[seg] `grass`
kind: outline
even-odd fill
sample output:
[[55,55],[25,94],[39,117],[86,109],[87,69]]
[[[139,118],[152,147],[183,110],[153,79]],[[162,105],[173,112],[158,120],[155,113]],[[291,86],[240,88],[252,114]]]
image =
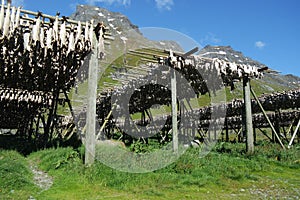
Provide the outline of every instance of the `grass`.
[[[247,155],[244,151],[244,144],[219,143],[214,148],[205,158],[199,158],[199,148],[190,148],[177,161],[162,169],[152,172],[139,174],[135,174],[117,171],[98,162],[87,168],[83,163],[84,148],[76,149],[69,148],[47,149],[33,153],[26,158],[13,151],[0,151],[0,170],[1,174],[0,187],[0,199],[27,199],[31,196],[37,199],[217,199],[242,199],[265,198],[295,198],[300,196],[300,179],[298,175],[300,171],[300,149],[299,145],[287,151],[282,151],[278,145],[262,142],[256,149],[254,155]],[[41,170],[48,172],[54,179],[54,184],[48,191],[42,191],[33,184],[31,171],[28,166],[33,163],[37,164]]]
[[25,196],[29,197],[32,192],[34,193],[38,191],[38,188],[34,185],[33,181],[33,176],[30,171],[29,166],[25,158],[15,151],[11,151],[1,150],[0,153],[0,199],[15,199],[19,196]]

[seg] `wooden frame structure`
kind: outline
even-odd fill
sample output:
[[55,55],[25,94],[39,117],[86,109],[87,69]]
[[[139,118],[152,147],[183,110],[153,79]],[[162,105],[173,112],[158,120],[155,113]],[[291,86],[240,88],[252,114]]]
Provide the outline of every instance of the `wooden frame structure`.
[[[3,108],[1,113],[0,126],[1,129],[17,129],[17,134],[23,137],[27,137],[34,140],[42,146],[46,146],[55,136],[62,137],[61,135],[56,133],[62,126],[66,126],[62,122],[66,118],[58,114],[58,106],[67,104],[74,119],[74,115],[70,100],[68,96],[70,89],[74,86],[76,81],[83,81],[89,77],[88,66],[81,66],[96,44],[93,20],[89,22],[83,22],[71,20],[64,16],[60,17],[59,13],[55,16],[44,14],[40,12],[34,12],[14,7],[2,3],[0,13],[0,107]],[[107,44],[107,39],[111,39],[107,31],[99,40]],[[76,76],[80,68],[81,76]]]

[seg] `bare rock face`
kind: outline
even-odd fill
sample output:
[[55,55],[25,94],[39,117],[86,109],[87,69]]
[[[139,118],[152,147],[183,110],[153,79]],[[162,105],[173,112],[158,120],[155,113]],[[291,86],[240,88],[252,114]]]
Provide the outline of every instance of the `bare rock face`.
[[133,24],[128,18],[128,17],[118,12],[112,12],[104,8],[86,5],[78,5],[75,12],[69,17],[72,19],[81,21],[85,22],[94,19],[95,23],[99,22],[103,22],[108,27],[110,32],[116,40],[123,40],[124,38],[130,40],[130,39],[141,44],[141,46],[149,46],[162,49],[171,49],[175,51],[183,51],[180,45],[175,41],[170,41],[166,40],[162,41],[153,41],[146,38],[143,35],[140,31],[138,26]]
[[106,9],[99,7],[92,6],[86,5],[78,5],[75,12],[70,17],[70,18],[81,21],[89,21],[94,18],[95,22],[100,22],[102,21],[109,27],[111,32],[114,33],[121,32],[124,30],[129,30],[134,29],[140,34],[138,30],[138,26],[132,24],[130,20],[124,15],[120,13],[116,12],[112,12]]

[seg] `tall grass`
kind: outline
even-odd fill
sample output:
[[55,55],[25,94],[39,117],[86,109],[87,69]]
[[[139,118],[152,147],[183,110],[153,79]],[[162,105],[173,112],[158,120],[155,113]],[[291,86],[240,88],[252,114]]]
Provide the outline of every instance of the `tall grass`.
[[[272,185],[275,180],[287,180],[294,184],[288,191],[292,194],[297,194],[294,185],[300,182],[299,178],[293,176],[300,168],[299,155],[300,149],[300,145],[296,146],[288,151],[283,151],[278,144],[262,143],[256,147],[256,152],[252,155],[245,154],[245,144],[218,143],[215,147],[208,155],[203,158],[199,157],[199,148],[190,148],[175,162],[164,168],[153,172],[136,174],[121,172],[104,165],[100,161],[96,161],[93,165],[88,167],[84,165],[84,148],[77,149],[67,148],[48,149],[32,153],[27,159],[17,153],[12,151],[0,151],[0,186],[2,199],[13,199],[17,196],[10,193],[11,190],[16,190],[18,195],[22,193],[28,200],[28,195],[31,194],[38,199],[66,199],[70,198],[81,199],[87,195],[92,196],[88,199],[97,199],[99,193],[108,195],[112,194],[116,196],[121,195],[126,195],[119,199],[137,198],[142,199],[167,199],[171,197],[175,199],[187,198],[183,192],[190,192],[191,197],[197,197],[200,191],[205,192],[211,188],[224,189],[231,191],[236,189],[237,185],[261,184],[268,176],[272,176]],[[54,178],[54,183],[50,190],[39,193],[39,191],[33,184],[28,162],[37,164],[39,168],[49,173]],[[216,190],[217,197],[223,193]],[[272,187],[267,185],[263,187]]]
[[300,151],[299,146],[287,151],[283,151],[275,144],[267,144],[256,147],[256,152],[252,155],[247,155],[244,151],[244,144],[219,143],[205,158],[199,158],[199,148],[190,148],[175,162],[165,168],[150,173],[134,174],[117,171],[106,166],[98,161],[90,167],[86,168],[83,164],[81,153],[70,148],[62,148],[42,151],[31,155],[39,160],[41,168],[48,171],[63,170],[67,170],[72,169],[71,173],[77,173],[90,183],[94,183],[100,181],[103,185],[117,189],[132,188],[138,185],[153,185],[162,184],[171,185],[174,183],[179,183],[185,185],[193,184],[198,186],[208,184],[219,184],[223,179],[228,179],[240,181],[247,180],[257,180],[258,178],[254,172],[267,172],[278,166],[300,169],[299,154]]
[[18,153],[13,151],[0,150],[0,199],[9,199],[14,197],[12,196],[18,196],[20,195],[29,198],[29,191],[37,191],[37,186],[36,188],[33,182],[33,175],[25,158]]

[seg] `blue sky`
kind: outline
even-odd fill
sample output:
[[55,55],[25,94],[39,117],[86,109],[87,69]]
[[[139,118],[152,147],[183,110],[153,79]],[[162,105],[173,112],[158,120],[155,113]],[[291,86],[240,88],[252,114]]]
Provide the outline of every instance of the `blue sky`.
[[298,10],[300,7],[300,1],[296,0],[249,0],[245,1],[241,0],[69,0],[11,0],[16,3],[24,5],[25,9],[36,11],[39,10],[45,13],[54,15],[56,11],[60,11],[62,15],[69,15],[74,12],[77,4],[91,4],[109,9],[109,10],[122,13],[128,16],[132,23],[142,27],[158,27],[172,29],[187,35],[199,43],[202,47],[206,45],[228,45],[250,57],[261,62],[274,69],[280,71],[284,74],[291,73],[300,76],[300,13]]

